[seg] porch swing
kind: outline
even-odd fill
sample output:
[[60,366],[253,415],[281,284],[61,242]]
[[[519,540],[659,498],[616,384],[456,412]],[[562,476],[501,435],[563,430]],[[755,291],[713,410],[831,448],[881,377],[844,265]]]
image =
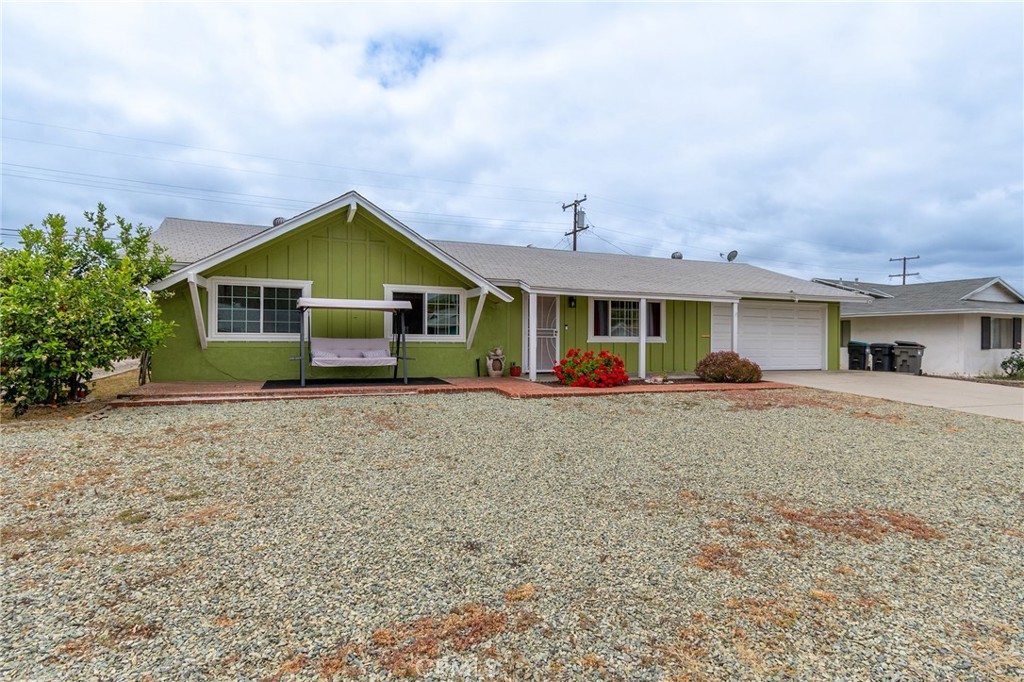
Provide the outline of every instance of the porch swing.
[[[405,311],[413,309],[410,301],[339,299],[300,297],[296,303],[301,315],[300,336],[300,386],[305,387],[307,359],[310,366],[319,367],[371,367],[394,366],[393,378],[397,380],[399,359],[402,363],[403,383],[408,385]],[[360,310],[385,312],[398,315],[397,334],[394,339],[392,348],[388,338],[346,338],[312,337],[311,314],[313,309]]]

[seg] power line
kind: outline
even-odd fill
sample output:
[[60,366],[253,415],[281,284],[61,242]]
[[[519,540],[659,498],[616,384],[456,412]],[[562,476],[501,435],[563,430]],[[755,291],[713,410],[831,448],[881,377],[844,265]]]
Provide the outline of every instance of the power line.
[[399,173],[308,161],[199,146],[153,139],[136,137],[93,130],[7,117],[2,117],[2,120],[33,126],[87,133],[100,136],[137,142],[143,142],[199,151],[204,151],[235,156],[333,169],[421,180],[425,180],[490,188],[543,193],[554,195],[564,193],[544,189],[509,186],[420,175]]
[[[34,140],[3,135],[1,139],[28,143],[122,157],[207,168],[224,171],[325,183],[329,184],[337,182],[327,178],[296,175],[245,168],[234,168],[220,165],[160,157],[79,146],[47,141]],[[417,188],[359,182],[351,184],[355,186],[380,189],[399,190],[413,193],[486,199],[492,201],[502,201],[518,203],[551,205],[552,201],[546,200],[499,196],[470,195],[448,191],[440,191]]]
[[[591,235],[628,255],[635,255],[630,253],[616,244],[601,236],[596,230],[592,230]],[[596,226],[591,225],[590,228],[595,228]]]

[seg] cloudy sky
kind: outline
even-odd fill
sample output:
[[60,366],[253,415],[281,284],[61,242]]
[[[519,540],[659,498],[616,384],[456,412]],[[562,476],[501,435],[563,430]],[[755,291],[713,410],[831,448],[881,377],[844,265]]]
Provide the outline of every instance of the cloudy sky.
[[1021,3],[687,3],[665,4],[19,3],[2,3],[2,234],[5,245],[17,245],[17,229],[56,211],[76,220],[101,200],[109,211],[155,228],[167,216],[269,225],[354,189],[426,237],[567,248],[572,213],[561,206],[584,195],[589,230],[580,236],[580,249],[713,260],[735,249],[743,262],[806,278],[837,277],[887,283],[903,266],[890,258],[921,256],[907,264],[911,283],[998,275],[1024,291],[1024,11]]

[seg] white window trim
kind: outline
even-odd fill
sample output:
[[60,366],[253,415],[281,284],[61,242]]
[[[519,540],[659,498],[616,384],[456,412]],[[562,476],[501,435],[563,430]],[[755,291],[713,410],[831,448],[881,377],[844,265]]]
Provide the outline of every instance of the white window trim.
[[[407,334],[406,339],[411,342],[454,343],[465,343],[467,336],[467,290],[456,287],[437,287],[418,285],[400,285],[384,284],[384,300],[393,300],[393,294],[397,292],[433,294],[456,294],[459,298],[459,335],[453,335]],[[392,328],[392,313],[384,313],[384,337],[393,339]]]
[[[588,297],[588,323],[587,330],[588,334],[587,343],[639,343],[639,336],[600,336],[594,335],[594,300],[621,301],[631,301],[638,302],[641,299],[608,297]],[[666,343],[665,329],[667,324],[666,315],[666,300],[646,299],[647,304],[658,304],[661,309],[661,334],[657,336],[647,336],[645,340],[649,343]]]
[[217,331],[217,293],[219,285],[258,286],[262,288],[268,287],[277,288],[298,288],[302,290],[301,296],[310,298],[312,282],[303,280],[292,280],[257,278],[227,277],[209,277],[207,286],[208,300],[207,312],[208,324],[208,339],[212,341],[261,341],[265,342],[280,341],[299,341],[299,334],[263,333],[229,333]]

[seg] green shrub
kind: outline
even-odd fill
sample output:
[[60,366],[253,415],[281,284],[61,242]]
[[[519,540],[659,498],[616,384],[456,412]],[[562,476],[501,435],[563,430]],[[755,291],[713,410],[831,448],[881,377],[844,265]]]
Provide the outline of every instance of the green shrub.
[[695,374],[703,381],[725,383],[755,383],[762,380],[762,372],[759,365],[748,359],[740,357],[737,353],[729,351],[720,351],[707,354],[695,367]]
[[[171,331],[172,324],[160,319],[158,307],[145,285],[170,273],[170,260],[151,242],[149,229],[135,226],[118,216],[113,222],[106,218],[102,203],[95,213],[85,212],[89,226],[70,230],[63,215],[49,214],[38,229],[30,225],[20,231],[22,249],[0,248],[0,392],[3,402],[12,404],[16,415],[24,413],[31,404],[63,404],[86,396],[94,367],[112,368],[115,361],[140,356],[156,348]],[[106,236],[108,230],[117,232],[113,239]]]
[[1017,379],[1024,379],[1024,353],[1019,349],[1011,352],[1009,356],[1001,362],[1001,368],[1010,378]]

